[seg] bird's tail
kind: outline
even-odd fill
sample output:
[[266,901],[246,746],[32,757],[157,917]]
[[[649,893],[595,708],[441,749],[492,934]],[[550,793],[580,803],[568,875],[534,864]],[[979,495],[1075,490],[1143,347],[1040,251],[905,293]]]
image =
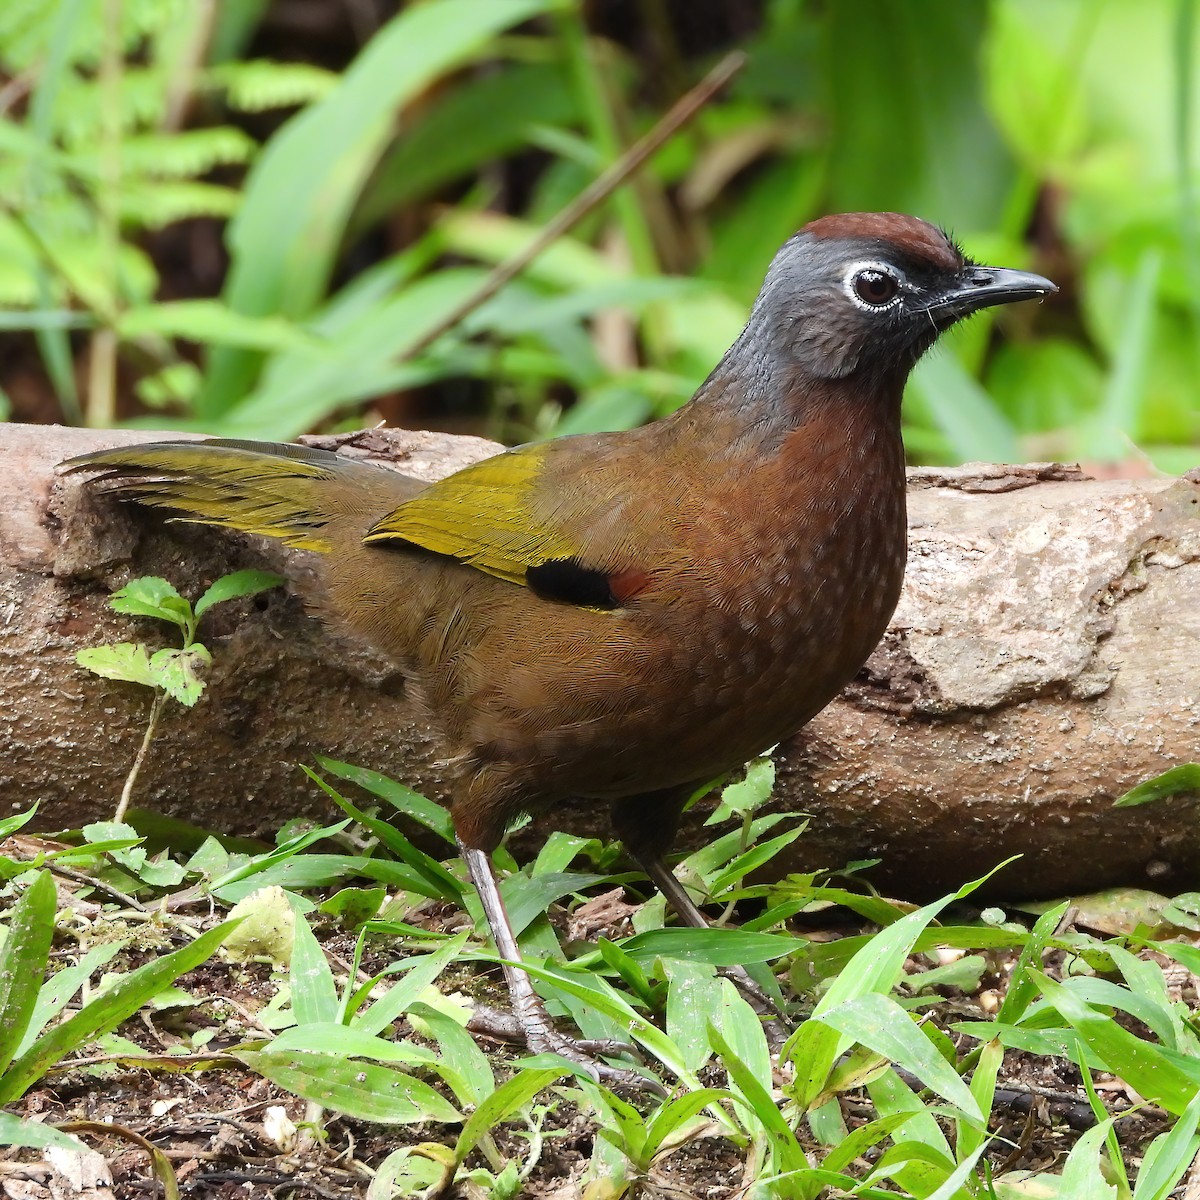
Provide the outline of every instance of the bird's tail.
[[424,488],[425,484],[397,472],[343,458],[327,451],[290,444],[217,439],[149,443],[100,451],[73,458],[63,464],[68,471],[93,470],[101,472],[96,481],[110,494],[154,507],[171,509],[186,521],[221,526],[276,538],[289,546],[326,553],[339,543],[339,535],[364,535],[369,525]]

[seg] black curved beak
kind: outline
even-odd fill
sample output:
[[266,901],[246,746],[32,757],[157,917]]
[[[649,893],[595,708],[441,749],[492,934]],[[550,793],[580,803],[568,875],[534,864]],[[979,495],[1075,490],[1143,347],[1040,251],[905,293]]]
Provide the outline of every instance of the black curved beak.
[[976,266],[969,266],[964,269],[949,288],[930,302],[928,310],[939,322],[955,320],[985,308],[1032,299],[1041,299],[1057,291],[1057,286],[1049,280],[1036,274],[1011,269]]

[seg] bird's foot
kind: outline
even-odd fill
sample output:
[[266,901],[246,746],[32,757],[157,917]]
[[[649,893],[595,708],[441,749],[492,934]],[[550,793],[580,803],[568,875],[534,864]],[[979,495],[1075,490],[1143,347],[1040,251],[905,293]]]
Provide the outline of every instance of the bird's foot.
[[477,1006],[467,1026],[469,1031],[507,1041],[523,1043],[531,1053],[554,1053],[583,1068],[591,1078],[615,1090],[643,1091],[664,1097],[668,1094],[658,1080],[630,1069],[613,1067],[600,1060],[600,1056],[610,1057],[621,1056],[641,1061],[641,1056],[634,1045],[614,1039],[576,1039],[560,1033],[536,1012],[524,1021],[518,1016],[484,1006]]

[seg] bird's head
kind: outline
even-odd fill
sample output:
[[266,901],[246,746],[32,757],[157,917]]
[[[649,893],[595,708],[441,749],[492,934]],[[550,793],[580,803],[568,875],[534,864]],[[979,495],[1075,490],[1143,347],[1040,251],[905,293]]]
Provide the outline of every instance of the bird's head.
[[944,329],[982,308],[1047,296],[1057,290],[1051,281],[1032,273],[980,265],[970,261],[942,230],[922,220],[893,212],[828,215],[808,224],[782,247],[769,268],[747,332],[768,340],[774,353],[788,356],[810,378],[833,379],[860,374],[903,378]]

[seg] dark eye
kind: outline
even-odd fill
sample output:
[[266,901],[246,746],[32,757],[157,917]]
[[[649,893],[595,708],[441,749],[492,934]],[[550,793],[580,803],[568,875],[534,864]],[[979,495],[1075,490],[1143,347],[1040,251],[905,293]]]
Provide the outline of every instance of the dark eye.
[[890,274],[873,268],[869,268],[860,271],[853,276],[852,285],[855,295],[865,304],[872,307],[885,307],[895,299],[899,292],[899,284],[896,278]]

